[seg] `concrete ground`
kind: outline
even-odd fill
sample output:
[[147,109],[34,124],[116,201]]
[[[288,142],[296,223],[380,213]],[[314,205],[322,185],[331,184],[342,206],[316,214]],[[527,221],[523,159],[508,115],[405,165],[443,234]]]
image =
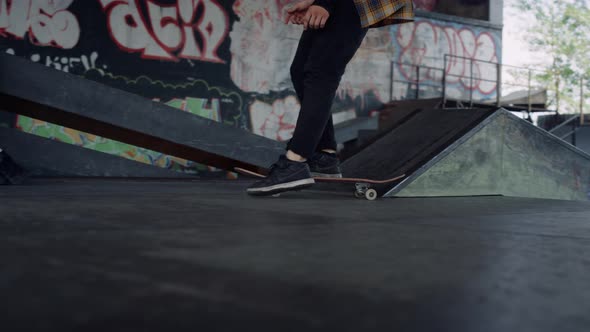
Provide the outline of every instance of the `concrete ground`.
[[0,313],[5,331],[357,331],[588,331],[590,327],[590,203],[493,197],[409,199],[385,199],[373,202],[352,199],[350,193],[300,192],[269,199],[251,198],[242,193],[248,182],[81,180],[38,180],[24,187],[0,187]]

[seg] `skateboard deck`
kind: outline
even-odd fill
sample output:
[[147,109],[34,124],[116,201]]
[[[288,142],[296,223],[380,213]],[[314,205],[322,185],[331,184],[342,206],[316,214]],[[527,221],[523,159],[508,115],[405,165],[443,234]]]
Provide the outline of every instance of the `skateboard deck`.
[[[355,184],[355,189],[354,196],[357,198],[364,198],[368,200],[374,200],[378,198],[378,192],[372,187],[376,185],[392,183],[403,179],[406,175],[404,174],[390,179],[380,180],[361,178],[338,178],[318,177],[314,177],[315,182],[334,183],[351,183]],[[242,168],[236,167],[234,169],[237,173],[258,178],[265,178],[265,175]]]

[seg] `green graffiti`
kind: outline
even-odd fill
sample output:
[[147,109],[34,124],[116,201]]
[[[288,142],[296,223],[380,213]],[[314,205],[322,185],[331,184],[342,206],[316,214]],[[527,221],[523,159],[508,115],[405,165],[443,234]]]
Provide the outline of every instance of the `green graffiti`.
[[[211,167],[143,148],[68,128],[46,122],[23,116],[19,116],[17,120],[17,127],[24,132],[97,151],[160,167],[191,174],[196,174],[207,171],[215,171]],[[218,99],[209,100],[200,98],[189,98],[183,99],[174,99],[165,104],[196,115],[210,119],[214,121],[221,121],[220,104]]]
[[220,106],[219,99],[215,99],[211,100],[210,107],[206,107],[208,100],[199,98],[193,98],[189,97],[183,100],[179,99],[174,99],[166,103],[167,105],[186,111],[195,115],[219,122],[221,121]]

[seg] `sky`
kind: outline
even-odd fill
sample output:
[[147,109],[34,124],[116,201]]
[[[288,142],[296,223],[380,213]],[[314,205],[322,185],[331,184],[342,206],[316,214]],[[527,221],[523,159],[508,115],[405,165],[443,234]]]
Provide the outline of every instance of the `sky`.
[[[503,63],[508,65],[523,66],[527,67],[529,66],[536,67],[548,65],[548,59],[541,53],[530,51],[525,41],[527,28],[535,19],[534,15],[530,13],[524,13],[514,8],[514,5],[518,0],[504,0],[504,18],[503,41]],[[567,2],[572,2],[572,0],[560,0]],[[543,2],[549,0],[538,0],[538,2]]]
[[503,42],[503,54],[502,56],[504,64],[522,67],[534,66],[543,60],[538,53],[530,51],[525,41],[525,31],[527,27],[527,22],[531,21],[535,18],[531,15],[527,17],[526,15],[513,8],[515,0],[504,0],[504,19]]
[[[535,17],[531,14],[524,14],[513,8],[516,0],[504,0],[504,21],[502,53],[502,63],[506,65],[510,65],[519,67],[542,68],[550,64],[550,59],[540,52],[536,52],[529,50],[526,41],[526,35],[527,23],[534,22]],[[504,79],[507,82],[514,81],[522,82],[522,79],[512,77],[508,73]],[[571,111],[576,112],[580,110],[576,107],[568,109],[566,105],[562,105],[562,112],[567,112]],[[590,102],[590,99],[586,101]]]
[[[519,67],[539,68],[539,64],[544,63],[542,54],[529,50],[527,43],[525,42],[526,36],[527,23],[534,20],[534,16],[530,14],[524,14],[512,7],[517,0],[504,0],[504,22],[502,48],[502,64]],[[518,82],[518,84],[526,84],[523,78],[519,79],[511,76],[510,72],[504,72],[504,82]],[[518,87],[511,87],[507,84],[504,89],[506,93],[518,90],[522,90],[522,86]],[[537,117],[541,114],[533,114],[532,119],[536,124]]]

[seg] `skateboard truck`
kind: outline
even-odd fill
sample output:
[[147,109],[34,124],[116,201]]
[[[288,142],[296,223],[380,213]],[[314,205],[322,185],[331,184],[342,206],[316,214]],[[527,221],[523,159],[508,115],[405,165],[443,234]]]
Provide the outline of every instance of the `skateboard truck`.
[[368,183],[355,183],[355,191],[354,196],[357,198],[364,198],[370,201],[376,200],[378,198],[378,194],[376,190],[371,188],[371,185]]

